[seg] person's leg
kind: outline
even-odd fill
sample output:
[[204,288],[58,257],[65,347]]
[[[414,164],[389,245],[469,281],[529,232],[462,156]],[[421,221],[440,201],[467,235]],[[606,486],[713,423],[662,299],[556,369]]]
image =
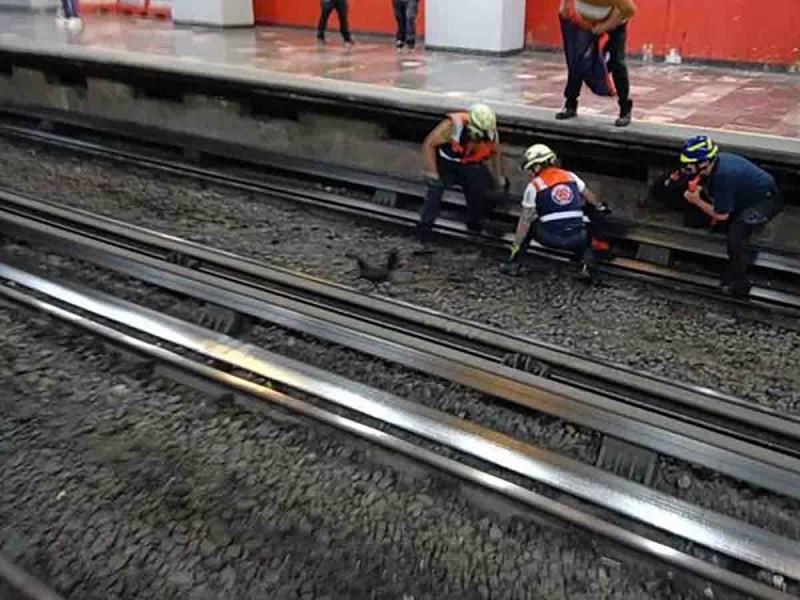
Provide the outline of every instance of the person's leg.
[[418,0],[406,0],[406,10],[405,43],[411,48],[415,47],[416,39],[416,23],[418,11]]
[[628,69],[626,63],[627,24],[623,24],[609,33],[609,61],[608,66],[613,78],[617,92],[620,111],[620,117],[616,124],[620,126],[626,126],[630,123],[633,104],[630,98],[630,86]]
[[330,16],[334,8],[334,0],[321,0],[321,12],[318,24],[317,35],[318,40],[324,40],[325,34]]
[[727,248],[729,259],[729,263],[723,281],[728,287],[732,293],[739,295],[745,295],[749,292],[750,284],[747,275],[749,259],[749,240],[755,228],[745,223],[742,213],[730,226],[728,232]]
[[755,206],[745,210],[734,219],[728,230],[728,246],[729,264],[723,281],[729,288],[731,292],[737,295],[747,295],[751,286],[747,275],[749,264],[752,259],[752,251],[750,247],[750,239],[754,233],[760,230],[782,210],[784,204],[779,191],[769,193],[762,202]]
[[437,162],[437,170],[439,177],[438,181],[428,181],[424,203],[420,214],[420,218],[417,228],[417,235],[420,240],[424,242],[429,241],[432,231],[433,226],[440,211],[442,198],[448,185],[452,185],[456,176],[455,169],[460,166],[440,158]]
[[565,102],[564,109],[557,114],[556,118],[560,120],[570,119],[577,115],[578,102],[583,82],[580,76],[575,75],[572,70],[568,69],[568,80],[564,92]]
[[345,43],[352,43],[352,38],[349,27],[348,16],[349,9],[348,4],[348,0],[337,0],[336,10],[340,23],[340,33]]
[[492,174],[486,164],[462,166],[459,181],[464,193],[467,211],[466,216],[466,225],[471,232],[479,233],[483,230],[487,214],[487,195],[492,185]]
[[396,42],[399,47],[405,43],[406,33],[406,0],[393,0],[393,9],[397,27],[396,36]]

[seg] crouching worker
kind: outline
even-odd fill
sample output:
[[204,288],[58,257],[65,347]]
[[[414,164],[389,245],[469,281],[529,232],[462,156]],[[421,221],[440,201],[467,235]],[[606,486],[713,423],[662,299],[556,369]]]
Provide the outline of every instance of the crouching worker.
[[545,247],[571,252],[575,261],[581,264],[581,278],[591,281],[595,276],[595,260],[591,237],[588,226],[589,220],[584,210],[588,201],[599,215],[610,213],[606,204],[601,202],[579,177],[573,173],[560,168],[560,163],[555,153],[545,145],[537,144],[527,150],[521,167],[530,173],[531,183],[527,186],[522,202],[522,211],[518,224],[509,259],[501,265],[501,272],[511,275],[518,275],[522,261],[532,238]]
[[[496,113],[486,104],[476,104],[467,112],[451,114],[428,135],[423,144],[427,187],[426,195],[416,233],[422,242],[429,241],[435,221],[440,211],[442,197],[448,187],[459,185],[463,191],[466,202],[466,224],[469,231],[478,234],[482,231],[489,211],[488,196],[495,183],[495,177],[500,187],[505,187],[506,179],[502,176],[501,153],[498,137]],[[486,163],[491,163],[491,171]]]
[[686,172],[691,175],[700,176],[705,182],[704,186],[688,190],[684,194],[686,201],[695,206],[711,218],[712,223],[728,222],[727,241],[729,264],[721,285],[722,292],[739,297],[749,296],[751,285],[747,273],[752,254],[749,245],[751,235],[761,229],[783,210],[783,199],[774,177],[746,159],[736,154],[719,152],[717,144],[708,136],[696,136],[686,141],[680,158]]

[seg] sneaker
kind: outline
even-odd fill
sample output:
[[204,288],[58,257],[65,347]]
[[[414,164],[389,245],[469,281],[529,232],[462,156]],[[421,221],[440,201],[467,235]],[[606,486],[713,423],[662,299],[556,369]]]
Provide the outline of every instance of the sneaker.
[[81,19],[76,17],[77,18],[71,18],[67,20],[66,26],[68,30],[74,32],[78,32],[82,31],[83,27],[83,23]]
[[326,41],[324,35],[318,34],[316,40],[318,45],[320,46],[324,46],[326,43]]
[[566,120],[571,119],[577,117],[577,108],[564,107],[560,112],[556,114],[556,120]]
[[65,29],[67,25],[68,20],[64,17],[60,15],[58,15],[55,20],[56,26],[59,29]]
[[352,40],[348,40],[344,42],[344,48],[347,53],[351,52],[354,46],[354,42]]
[[401,49],[405,47],[405,42],[402,40],[397,39],[395,43],[395,48],[397,49]]
[[408,50],[413,51],[415,48],[415,42],[414,40],[410,40],[405,43],[405,44],[408,49]]
[[615,124],[616,127],[626,127],[631,124],[632,117],[633,101],[628,101],[626,105],[620,107],[620,116],[616,119]]

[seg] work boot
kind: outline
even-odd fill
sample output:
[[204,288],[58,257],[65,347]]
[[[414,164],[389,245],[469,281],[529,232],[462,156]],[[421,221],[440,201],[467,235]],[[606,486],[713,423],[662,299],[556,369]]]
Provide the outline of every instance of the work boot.
[[620,127],[626,127],[631,124],[632,116],[633,102],[629,100],[625,102],[620,104],[620,114],[619,118],[615,122],[615,126]]
[[560,112],[556,114],[556,120],[566,120],[571,119],[577,117],[577,106],[572,106],[566,105]]
[[577,276],[576,275],[577,280],[591,285],[598,283],[597,271],[596,266],[591,263],[583,262],[581,266]]
[[521,271],[521,264],[518,262],[505,261],[500,264],[499,269],[500,273],[506,275],[514,277],[519,276]]
[[722,283],[719,290],[725,295],[741,299],[749,298],[752,285],[750,281],[742,283]]

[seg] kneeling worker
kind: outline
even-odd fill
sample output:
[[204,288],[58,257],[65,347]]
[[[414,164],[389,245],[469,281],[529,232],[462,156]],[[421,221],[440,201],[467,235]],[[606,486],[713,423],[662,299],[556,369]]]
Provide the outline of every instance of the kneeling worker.
[[594,257],[588,225],[590,219],[583,213],[587,202],[593,206],[599,215],[611,212],[606,204],[599,201],[595,195],[576,174],[562,169],[557,155],[546,145],[538,144],[527,149],[521,168],[530,172],[531,182],[527,187],[522,202],[522,210],[508,261],[501,265],[501,272],[513,275],[519,274],[521,260],[533,238],[544,247],[572,252],[574,261],[582,263],[582,275],[589,280],[594,277]]
[[728,221],[727,245],[729,264],[722,283],[722,292],[743,298],[748,295],[751,287],[747,274],[750,257],[749,241],[751,236],[775,217],[783,208],[782,195],[773,176],[739,155],[720,152],[716,143],[708,136],[697,136],[687,140],[680,157],[684,170],[691,175],[700,176],[705,182],[704,186],[684,193],[685,200],[698,208],[711,218],[713,224]]
[[[506,181],[501,172],[501,153],[498,136],[496,114],[490,107],[484,104],[476,104],[466,112],[451,114],[428,135],[423,144],[427,187],[426,195],[418,227],[418,235],[422,241],[427,241],[440,210],[441,200],[447,187],[457,184],[463,189],[467,209],[466,224],[471,233],[481,233],[488,211],[487,196],[494,183],[493,172],[500,186],[504,186]],[[491,162],[492,170],[488,169],[487,162]]]

